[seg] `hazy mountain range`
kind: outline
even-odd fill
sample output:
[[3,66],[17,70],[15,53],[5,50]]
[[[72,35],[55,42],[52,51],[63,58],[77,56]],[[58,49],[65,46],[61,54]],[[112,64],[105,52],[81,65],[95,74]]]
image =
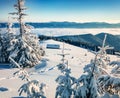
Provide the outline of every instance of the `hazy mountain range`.
[[[35,22],[37,23],[33,22],[34,23],[31,22],[27,22],[29,23],[25,23],[33,26],[36,28],[120,28],[120,23],[111,24],[113,23],[109,24],[111,23],[99,22],[93,22],[83,23],[69,22],[53,22],[39,23]],[[8,23],[0,23],[0,28],[5,28],[7,24]],[[14,23],[13,27],[14,27],[18,28],[19,26],[19,24],[18,23]]]

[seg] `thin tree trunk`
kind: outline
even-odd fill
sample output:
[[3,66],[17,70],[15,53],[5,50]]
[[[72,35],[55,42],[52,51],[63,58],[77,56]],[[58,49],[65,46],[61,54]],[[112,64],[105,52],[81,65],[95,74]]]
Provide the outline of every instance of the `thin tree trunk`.
[[19,17],[20,29],[20,35],[22,39],[23,31],[23,27],[22,18],[22,14],[21,5],[20,4],[21,0],[18,0],[18,7],[19,11],[18,9]]

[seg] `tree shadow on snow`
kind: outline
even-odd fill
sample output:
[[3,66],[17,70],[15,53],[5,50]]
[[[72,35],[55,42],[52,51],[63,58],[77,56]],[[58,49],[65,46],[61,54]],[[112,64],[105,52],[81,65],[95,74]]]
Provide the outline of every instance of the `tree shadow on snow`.
[[11,97],[14,98],[28,98],[26,97],[18,96],[16,97]]
[[119,96],[117,95],[109,95],[108,93],[104,93],[106,94],[100,98],[119,98]]
[[5,69],[10,69],[11,68],[10,64],[0,64],[0,70]]
[[36,71],[37,70],[38,70],[47,66],[47,63],[48,59],[42,59],[40,64],[39,64],[34,67]]
[[2,87],[0,87],[0,92],[3,92],[8,91],[8,88]]

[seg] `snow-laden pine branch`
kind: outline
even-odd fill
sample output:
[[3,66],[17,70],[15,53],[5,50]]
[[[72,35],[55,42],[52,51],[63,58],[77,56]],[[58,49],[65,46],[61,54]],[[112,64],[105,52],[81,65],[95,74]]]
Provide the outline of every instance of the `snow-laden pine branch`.
[[19,70],[14,73],[13,76],[17,76],[21,79],[26,81],[28,82],[24,84],[19,88],[18,93],[19,91],[19,96],[21,96],[23,92],[26,93],[27,93],[27,97],[30,98],[46,98],[45,95],[45,90],[46,84],[42,83],[41,83],[37,80],[31,80],[30,77],[29,73],[27,72],[25,68],[21,68],[19,64],[16,62],[10,57],[10,60],[17,66]]

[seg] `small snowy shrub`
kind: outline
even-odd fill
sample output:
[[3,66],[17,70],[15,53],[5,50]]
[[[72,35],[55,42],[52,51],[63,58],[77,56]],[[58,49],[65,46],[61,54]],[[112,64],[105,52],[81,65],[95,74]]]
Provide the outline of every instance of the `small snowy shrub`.
[[19,91],[19,95],[20,97],[23,92],[26,93],[27,93],[27,98],[46,98],[44,94],[44,90],[43,92],[45,86],[47,86],[43,83],[40,84],[39,81],[35,80],[31,80],[33,81],[30,81],[22,85],[18,91]]

